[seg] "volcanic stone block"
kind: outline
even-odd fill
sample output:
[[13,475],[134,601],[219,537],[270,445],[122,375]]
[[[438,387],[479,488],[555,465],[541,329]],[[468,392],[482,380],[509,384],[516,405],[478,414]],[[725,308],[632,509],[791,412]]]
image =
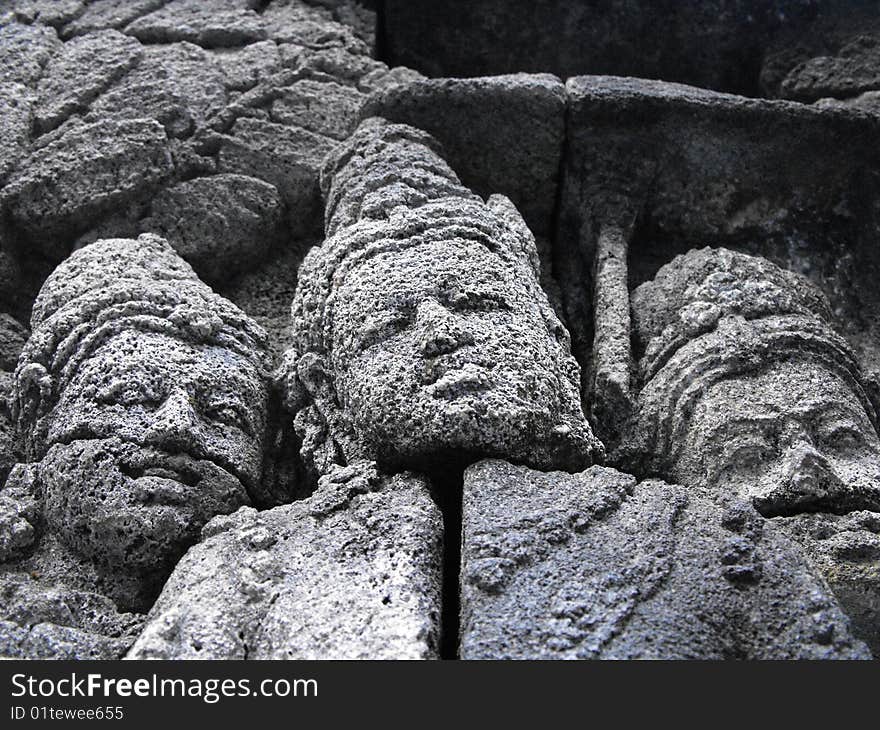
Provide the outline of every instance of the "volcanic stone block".
[[256,265],[279,239],[283,220],[283,204],[277,190],[273,185],[254,178],[236,174],[223,174],[215,176],[185,181],[159,193],[152,201],[152,215],[141,223],[142,230],[157,233],[166,238],[180,255],[190,263],[203,278],[213,282],[226,280]]
[[835,97],[842,98],[854,96],[864,92],[880,89],[880,36],[858,36],[845,45],[835,56],[819,56],[808,60],[793,68],[780,84],[780,97],[808,102],[824,97]]
[[49,131],[74,114],[83,112],[94,99],[114,81],[122,76],[140,60],[143,48],[135,39],[113,30],[105,30],[78,37],[64,44],[63,50],[50,61],[37,87],[38,96],[35,106],[35,116],[39,132]]
[[251,88],[261,81],[268,78],[281,69],[281,57],[274,41],[261,41],[241,48],[231,49],[219,49],[215,51],[215,60],[224,73],[226,85],[228,89],[243,91]]
[[289,224],[295,234],[314,230],[320,226],[320,194],[318,186],[318,172],[323,159],[335,146],[334,140],[297,127],[290,127],[251,118],[238,118],[229,136],[225,137],[219,152],[219,168],[221,172],[239,173],[267,181],[278,189],[289,211]]
[[869,658],[871,652],[850,634],[848,621],[821,579],[817,578],[792,543],[765,526],[761,517],[744,503],[724,510],[688,489],[655,481],[636,484],[635,478],[601,466],[576,474],[539,472],[500,461],[484,461],[467,468],[464,479],[462,545],[460,657],[464,659],[731,658]]
[[248,508],[205,525],[204,540],[183,558],[148,617],[146,628],[127,657],[138,659],[428,659],[437,657],[440,626],[442,519],[422,478],[404,473],[387,479],[351,466],[324,478],[316,492],[306,500],[260,512]]
[[14,168],[19,159],[27,153],[29,144],[32,116],[33,95],[27,87],[19,83],[0,82],[0,185]]
[[565,88],[557,78],[546,74],[536,75],[517,74],[509,76],[459,79],[427,79],[377,93],[364,107],[361,117],[378,116],[426,130],[442,144],[447,161],[466,185],[485,197],[493,193],[503,193],[512,200],[537,236],[549,235],[552,230],[559,169],[563,145],[565,121]]
[[364,100],[364,95],[355,89],[335,83],[305,79],[295,83],[281,91],[281,95],[273,103],[270,110],[271,119],[277,123],[296,125],[308,130],[336,139],[343,140],[351,133],[356,125],[358,112]]
[[76,127],[23,160],[0,194],[0,202],[9,212],[14,223],[30,235],[43,252],[54,257],[63,257],[69,241],[92,224],[94,219],[152,191],[173,169],[165,132],[157,122],[142,120],[98,122]]
[[145,43],[168,43],[176,41],[188,41],[204,47],[235,47],[262,40],[268,37],[259,17],[247,2],[220,0],[173,0],[162,7],[135,20],[126,27],[125,32]]
[[37,23],[57,27],[66,23],[77,17],[83,10],[87,0],[14,0],[15,12],[17,16],[31,23]]
[[162,7],[168,0],[91,0],[79,16],[63,27],[61,35],[66,38],[87,33],[98,30],[112,29],[121,29],[138,18]]
[[88,119],[97,121],[110,119],[119,120],[152,118],[161,123],[169,137],[187,137],[206,125],[208,120],[225,108],[227,99],[224,75],[212,56],[201,48],[190,43],[183,42],[146,48],[140,64],[116,85],[105,93],[92,105]]
[[32,85],[41,77],[42,71],[54,54],[58,52],[62,45],[53,28],[37,24],[28,25],[12,22],[0,25],[0,80]]

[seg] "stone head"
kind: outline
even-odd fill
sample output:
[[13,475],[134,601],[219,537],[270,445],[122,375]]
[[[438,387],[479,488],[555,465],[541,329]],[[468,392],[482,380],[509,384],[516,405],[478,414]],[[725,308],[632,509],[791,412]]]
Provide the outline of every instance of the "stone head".
[[[327,228],[336,232],[308,254],[301,268],[293,309],[296,336],[295,361],[290,361],[304,390],[299,424],[330,450],[312,450],[324,464],[366,457],[392,466],[420,468],[454,456],[495,455],[545,468],[582,468],[601,450],[584,417],[579,398],[579,369],[571,355],[568,334],[554,313],[538,281],[538,261],[533,238],[509,199],[494,195],[486,203],[463,187],[419,131],[374,120],[358,131],[341,154],[338,172],[328,194],[334,209]],[[396,178],[387,178],[381,161],[370,162],[400,137],[407,137],[404,171]],[[360,171],[354,188],[348,165],[354,164]],[[345,225],[337,225],[335,216],[343,216]]]
[[172,564],[197,537],[201,526],[213,516],[249,503],[260,486],[268,402],[268,364],[264,332],[242,312],[210,290],[163,239],[146,234],[135,240],[103,240],[76,251],[48,277],[33,308],[32,335],[21,356],[15,378],[14,412],[26,459],[39,463],[40,496],[48,529],[73,551],[106,567],[145,571]]
[[833,329],[829,305],[820,291],[805,278],[779,268],[763,259],[722,249],[702,249],[677,258],[633,294],[634,321],[645,353],[640,365],[639,442],[650,455],[653,469],[681,483],[703,485],[718,495],[747,499],[767,518],[809,512],[845,513],[862,509],[880,511],[880,441],[877,436],[875,412],[864,377],[849,347]]

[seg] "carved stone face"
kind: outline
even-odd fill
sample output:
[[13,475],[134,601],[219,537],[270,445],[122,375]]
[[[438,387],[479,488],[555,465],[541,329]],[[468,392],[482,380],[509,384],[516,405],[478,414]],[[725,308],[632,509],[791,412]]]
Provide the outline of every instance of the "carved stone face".
[[149,567],[178,557],[209,518],[249,503],[246,489],[260,480],[267,402],[267,388],[253,364],[230,350],[214,346],[199,346],[157,333],[126,331],[103,343],[79,369],[60,396],[48,431],[49,450],[41,464],[46,516],[50,528],[80,554],[114,564]]
[[792,361],[776,364],[758,374],[725,380],[711,386],[695,408],[680,457],[672,473],[680,482],[704,484],[717,494],[749,499],[763,515],[770,517],[809,512],[845,513],[864,509],[880,511],[880,441],[859,399],[836,374],[813,362]]
[[814,363],[793,361],[776,365],[756,375],[723,381],[710,387],[694,411],[682,454],[674,468],[674,477],[683,483],[703,485],[718,495],[731,495],[751,500],[757,509],[802,546],[806,554],[830,584],[857,631],[876,654],[880,647],[880,441],[858,398],[837,375]]
[[550,464],[550,454],[581,451],[588,460],[586,424],[572,388],[564,386],[573,364],[566,348],[568,335],[557,320],[548,321],[532,290],[520,279],[524,274],[478,243],[439,241],[374,256],[350,272],[336,294],[332,323],[332,366],[339,405],[350,414],[357,436],[382,461],[414,465],[450,450],[501,454],[528,462]]

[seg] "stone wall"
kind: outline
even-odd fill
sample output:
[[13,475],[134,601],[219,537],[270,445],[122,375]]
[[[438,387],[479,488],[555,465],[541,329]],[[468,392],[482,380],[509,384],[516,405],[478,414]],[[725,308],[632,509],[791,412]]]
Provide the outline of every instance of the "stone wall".
[[696,2],[565,1],[444,3],[340,0],[9,0],[0,11],[0,656],[51,658],[868,658],[880,651],[880,254],[880,152],[880,13],[872,3],[783,0]]

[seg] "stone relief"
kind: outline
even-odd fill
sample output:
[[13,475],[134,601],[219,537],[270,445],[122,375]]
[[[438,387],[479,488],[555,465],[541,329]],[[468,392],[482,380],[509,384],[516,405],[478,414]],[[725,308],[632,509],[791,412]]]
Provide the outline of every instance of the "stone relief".
[[[880,366],[878,93],[880,12],[857,3],[778,3],[778,13],[745,1],[725,15],[713,3],[671,10],[636,1],[625,18],[612,7],[573,10],[568,0],[541,3],[542,32],[516,10],[483,0],[452,17],[441,4],[326,0],[223,1],[10,0],[0,13],[0,657],[176,659],[603,659],[608,658],[867,659],[880,654]],[[642,54],[629,51],[633,37],[665,24]]]
[[112,239],[98,242],[74,253],[48,277],[34,305],[30,333],[15,372],[12,412],[26,462],[16,466],[9,481],[12,488],[28,492],[31,502],[19,517],[33,544],[21,544],[4,579],[11,591],[17,574],[28,574],[57,592],[69,587],[76,596],[105,596],[123,611],[142,613],[148,609],[177,560],[198,538],[201,527],[214,515],[230,513],[249,503],[260,488],[269,384],[265,332],[239,309],[210,290],[164,240],[146,234],[135,240]]
[[723,249],[705,249],[688,252],[661,268],[656,277],[633,292],[634,329],[644,354],[639,364],[640,389],[632,443],[645,451],[647,470],[698,488],[720,501],[745,500],[783,531],[792,534],[819,567],[862,633],[877,650],[878,515],[880,510],[880,452],[873,389],[844,339],[834,331],[829,300],[810,282],[763,259]]

